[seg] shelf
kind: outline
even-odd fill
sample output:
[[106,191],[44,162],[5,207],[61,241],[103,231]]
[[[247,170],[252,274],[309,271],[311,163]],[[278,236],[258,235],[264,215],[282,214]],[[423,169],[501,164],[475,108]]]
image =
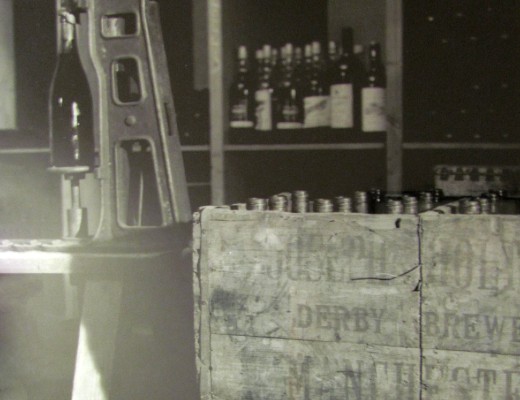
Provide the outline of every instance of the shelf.
[[334,143],[312,144],[245,144],[241,145],[237,144],[232,144],[224,145],[224,151],[228,152],[233,151],[237,152],[240,151],[311,151],[320,150],[318,151],[327,150],[366,150],[385,149],[385,143],[373,143]]
[[511,150],[520,149],[520,143],[507,143],[485,142],[478,143],[466,142],[406,142],[401,146],[406,150],[447,150],[451,149],[456,150],[469,150],[473,149],[492,150]]
[[208,187],[210,186],[210,182],[188,182],[187,185],[187,187]]
[[31,154],[50,153],[50,149],[45,147],[37,147],[33,148],[0,148],[0,155],[18,155]]
[[386,142],[386,134],[381,132],[362,132],[358,130],[332,129],[328,127],[318,128],[290,129],[285,130],[259,131],[252,129],[229,129],[227,132],[227,144],[232,145],[300,145],[304,144],[315,145],[371,143],[382,143]]
[[181,151],[184,152],[204,152],[209,151],[210,147],[209,145],[181,145]]

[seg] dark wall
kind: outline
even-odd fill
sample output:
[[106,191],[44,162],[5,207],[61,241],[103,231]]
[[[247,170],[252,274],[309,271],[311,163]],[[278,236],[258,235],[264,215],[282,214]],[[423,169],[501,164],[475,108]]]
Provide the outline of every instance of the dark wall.
[[51,80],[55,64],[55,33],[54,0],[14,0],[16,69],[17,81],[17,93],[18,127],[26,135],[31,135],[47,137],[48,131],[48,110],[47,105]]

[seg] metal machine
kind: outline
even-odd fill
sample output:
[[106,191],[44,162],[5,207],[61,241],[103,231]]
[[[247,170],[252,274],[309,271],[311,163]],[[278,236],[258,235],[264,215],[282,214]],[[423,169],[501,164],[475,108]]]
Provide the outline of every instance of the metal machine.
[[[22,274],[39,283],[40,290],[28,291],[25,298],[45,297],[47,292],[64,311],[47,322],[45,313],[34,312],[35,318],[43,320],[44,331],[25,329],[27,339],[20,338],[14,325],[0,324],[3,348],[26,349],[28,343],[44,343],[34,347],[29,369],[38,370],[38,376],[49,376],[49,386],[70,385],[73,400],[113,398],[115,392],[126,398],[195,398],[195,374],[191,301],[191,282],[181,274],[191,275],[189,260],[182,254],[188,242],[187,226],[179,223],[191,221],[191,214],[171,89],[160,25],[157,2],[148,0],[56,0],[58,55],[63,55],[71,41],[75,39],[78,63],[85,77],[88,107],[82,108],[80,102],[56,94],[60,70],[56,70],[50,102],[51,172],[61,175],[63,238],[56,240],[4,240],[0,249],[0,283],[6,284]],[[48,351],[47,344],[57,334],[67,340],[78,340],[74,355],[60,346],[58,351]],[[19,378],[13,370],[13,386],[6,389],[15,392],[29,392],[28,386],[38,386],[25,375]],[[75,365],[70,377],[51,367],[54,359]],[[65,79],[63,88],[76,93],[80,76],[72,74]],[[118,359],[116,349],[122,354],[133,354],[136,360],[149,359],[143,365]],[[66,116],[60,126],[53,117],[61,105]],[[0,290],[0,304],[9,304],[10,292]],[[75,325],[75,333],[69,334],[59,328],[64,323]],[[87,143],[85,161],[80,157],[81,143]],[[25,301],[26,307],[46,301]],[[144,377],[139,383],[133,378],[134,374]],[[56,277],[60,283],[60,275],[64,278],[56,291]],[[164,395],[149,395],[162,389]],[[16,306],[16,310],[24,310],[25,305]]]
[[[51,126],[51,151],[54,163],[51,170],[63,175],[63,229],[65,237],[98,240],[108,240],[132,234],[148,233],[172,226],[176,222],[190,221],[190,209],[169,78],[161,31],[157,3],[147,0],[57,0],[58,53],[62,53],[67,28],[74,30],[80,62],[86,76],[92,99],[92,120],[88,122],[93,137],[92,162],[90,166],[65,165],[55,166],[61,148],[57,145],[55,127]],[[71,133],[65,140],[77,140],[72,131],[74,127],[70,126]],[[68,79],[72,85],[77,78],[72,76]],[[56,86],[57,75],[53,79]]]

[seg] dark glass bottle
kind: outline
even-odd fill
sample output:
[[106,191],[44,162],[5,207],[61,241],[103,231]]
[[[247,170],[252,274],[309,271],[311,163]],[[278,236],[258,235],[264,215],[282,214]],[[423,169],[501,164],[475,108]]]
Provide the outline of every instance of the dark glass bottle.
[[50,102],[50,133],[51,155],[51,168],[63,172],[87,172],[93,168],[95,160],[93,122],[93,107],[92,98],[86,75],[81,64],[76,43],[75,30],[76,23],[74,15],[65,12],[61,18],[61,49],[52,82]]
[[386,75],[384,66],[381,60],[380,44],[372,42],[369,48],[369,66],[361,93],[361,109],[362,131],[367,132],[382,132],[386,131]]
[[253,128],[253,109],[251,81],[248,66],[248,55],[246,46],[239,46],[237,54],[237,71],[235,75],[235,78],[231,85],[229,97],[230,99],[230,128]]
[[346,28],[342,30],[342,53],[333,70],[330,80],[330,96],[331,128],[349,129],[353,129],[355,124],[354,94],[355,90],[354,58],[353,49],[353,32],[351,28]]
[[273,86],[272,81],[271,48],[269,45],[264,45],[262,61],[257,73],[257,82],[255,94],[255,129],[262,131],[271,131],[273,128]]
[[275,106],[275,120],[277,129],[298,129],[302,127],[303,119],[303,104],[300,89],[296,82],[294,70],[293,49],[292,44],[288,43],[282,50],[283,52],[281,72],[281,79],[275,90],[276,105]]
[[321,54],[321,47],[319,42],[313,42],[312,47],[312,62],[307,79],[304,83],[302,90],[304,109],[304,128],[311,128],[326,127],[330,125],[329,90],[327,82],[323,60]]

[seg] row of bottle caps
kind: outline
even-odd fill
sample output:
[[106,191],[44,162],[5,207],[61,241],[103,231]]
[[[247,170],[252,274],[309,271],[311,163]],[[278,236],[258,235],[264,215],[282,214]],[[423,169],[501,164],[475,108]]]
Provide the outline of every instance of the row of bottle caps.
[[356,191],[353,197],[337,196],[332,199],[322,198],[310,200],[307,190],[300,190],[280,193],[267,198],[252,197],[248,199],[246,203],[236,203],[231,205],[231,210],[272,211],[303,213],[329,213],[333,212],[346,213],[397,214],[408,214],[413,215],[432,210],[442,214],[518,214],[518,203],[513,199],[509,198],[506,192],[502,190],[492,190],[477,197],[447,198],[443,196],[442,190],[438,189],[411,194],[395,195],[386,195],[381,190],[375,189],[370,191]]
[[[296,46],[289,42],[279,48],[266,44],[255,50],[255,62],[258,66],[264,59],[269,59],[272,67],[275,67],[290,58],[294,64],[298,65],[306,59],[310,59],[315,56],[323,59],[322,66],[336,62],[344,52],[342,46],[332,39],[327,44],[327,57],[322,52],[322,44],[318,41],[313,41],[302,46]],[[359,60],[363,60],[365,47],[361,44],[354,44],[353,49],[354,54]],[[248,58],[247,46],[241,45],[238,49],[238,58]]]

